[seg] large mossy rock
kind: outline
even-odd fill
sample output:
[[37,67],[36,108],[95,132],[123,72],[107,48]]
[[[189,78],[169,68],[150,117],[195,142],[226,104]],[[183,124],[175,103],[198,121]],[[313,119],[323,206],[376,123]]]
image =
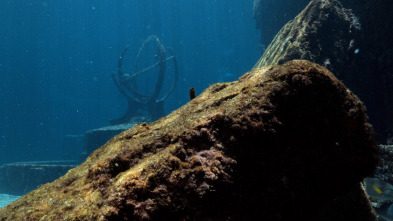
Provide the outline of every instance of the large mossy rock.
[[[44,185],[0,210],[0,220],[215,220],[303,220],[316,217],[328,204],[358,185],[361,180],[372,173],[377,163],[377,150],[371,126],[368,122],[362,102],[327,70],[309,61],[295,60],[279,66],[269,66],[249,72],[234,82],[215,84],[206,89],[202,94],[169,115],[151,124],[140,124],[118,135],[96,151],[82,164],[54,182]],[[330,217],[338,211],[328,210]]]

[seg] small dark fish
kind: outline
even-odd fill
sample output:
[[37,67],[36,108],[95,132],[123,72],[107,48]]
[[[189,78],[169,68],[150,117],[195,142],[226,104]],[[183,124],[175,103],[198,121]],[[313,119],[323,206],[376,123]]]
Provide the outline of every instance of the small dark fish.
[[195,90],[192,86],[189,90],[189,94],[190,100],[194,99],[196,96]]

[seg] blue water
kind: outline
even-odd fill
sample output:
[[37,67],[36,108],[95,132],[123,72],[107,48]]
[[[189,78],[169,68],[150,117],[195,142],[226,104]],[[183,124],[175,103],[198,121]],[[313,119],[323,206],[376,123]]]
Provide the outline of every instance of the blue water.
[[[211,84],[220,81],[232,81],[251,69],[261,55],[259,44],[260,32],[255,27],[255,22],[252,17],[253,0],[201,0],[195,1],[173,0],[118,0],[114,1],[102,0],[35,0],[5,0],[0,2],[0,71],[1,75],[0,90],[0,164],[19,161],[56,160],[66,160],[63,151],[66,137],[82,135],[88,130],[109,125],[109,120],[119,117],[126,111],[126,101],[114,85],[110,73],[116,71],[118,59],[122,51],[127,45],[131,45],[128,56],[130,65],[135,62],[137,52],[143,41],[150,35],[156,35],[166,47],[171,47],[175,53],[179,64],[179,80],[174,92],[165,102],[164,111],[167,114],[189,101],[188,89],[193,86],[198,94]],[[141,88],[152,88],[151,81],[144,85],[137,85]],[[165,83],[164,88],[169,86],[170,79]]]
[[10,203],[18,199],[19,198],[21,197],[19,196],[17,196],[5,194],[0,194],[0,208],[4,207]]

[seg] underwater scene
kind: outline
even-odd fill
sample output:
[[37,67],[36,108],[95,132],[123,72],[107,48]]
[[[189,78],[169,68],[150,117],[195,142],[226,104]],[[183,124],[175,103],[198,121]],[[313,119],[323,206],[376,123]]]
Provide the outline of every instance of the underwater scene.
[[0,172],[0,220],[342,220],[393,221],[393,59],[393,0],[207,0],[192,1],[176,0],[88,0],[84,1],[70,0],[0,1]]

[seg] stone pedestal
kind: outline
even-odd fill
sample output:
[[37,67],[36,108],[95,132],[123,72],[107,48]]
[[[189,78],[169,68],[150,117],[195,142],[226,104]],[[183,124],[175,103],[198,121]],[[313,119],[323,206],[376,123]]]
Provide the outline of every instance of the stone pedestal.
[[130,123],[128,124],[122,124],[111,126],[104,127],[87,131],[85,134],[84,141],[84,149],[81,155],[81,158],[82,162],[94,151],[103,145],[109,140],[116,135],[134,126],[137,123]]
[[76,162],[70,161],[36,161],[34,162],[19,162],[6,164],[0,167],[0,193],[5,193],[15,195],[23,195],[33,190],[46,183],[51,182],[62,176],[67,173],[67,171],[77,166]]

